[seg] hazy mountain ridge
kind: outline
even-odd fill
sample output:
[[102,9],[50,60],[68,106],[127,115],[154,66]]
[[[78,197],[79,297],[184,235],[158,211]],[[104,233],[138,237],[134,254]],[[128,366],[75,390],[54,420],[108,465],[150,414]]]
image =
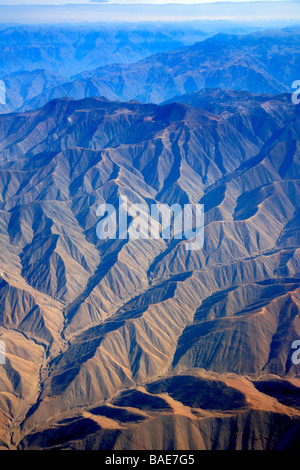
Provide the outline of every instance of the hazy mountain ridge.
[[[45,26],[41,28],[37,26],[21,26],[3,27],[0,31],[0,79],[4,81],[6,86],[6,105],[0,104],[0,113],[15,111],[21,107],[27,102],[45,92],[69,82],[74,74],[114,63],[133,63],[155,53],[173,50],[206,38],[212,33],[202,32],[197,26],[173,25],[142,24],[138,26],[126,25],[102,25],[95,26]],[[91,84],[86,92],[87,96],[98,95],[98,90]]]
[[[185,29],[173,31],[169,26],[165,33],[149,27],[149,31],[114,30],[96,31],[76,31],[71,29],[68,36],[65,30],[58,30],[54,41],[53,37],[55,30],[51,29],[39,38],[39,32],[22,30],[19,34],[20,45],[18,49],[19,59],[13,61],[14,68],[10,67],[11,56],[4,47],[2,55],[9,54],[8,65],[3,56],[2,63],[5,71],[1,79],[5,81],[7,92],[7,104],[0,106],[0,112],[36,109],[57,98],[70,97],[77,100],[94,96],[123,101],[137,100],[141,102],[161,103],[179,96],[207,88],[216,88],[242,90],[260,94],[290,93],[292,84],[300,74],[299,43],[299,28],[290,28],[240,35],[219,33],[207,39],[194,27],[187,35]],[[23,50],[27,43],[33,41],[37,34],[36,47],[40,55],[29,63]],[[11,40],[13,51],[17,50],[12,38],[16,33],[15,29],[0,31],[0,42]],[[137,58],[130,58],[122,55],[123,48],[137,49]],[[183,42],[191,43],[200,36],[201,41],[183,48]],[[99,61],[109,61],[105,65],[95,68]],[[85,50],[81,53],[80,43],[85,44]],[[52,41],[52,47],[48,48],[48,41]],[[103,48],[103,42],[108,44]],[[71,69],[66,69],[65,63]],[[81,73],[74,75],[77,70]]]
[[270,94],[287,93],[291,92],[292,83],[296,80],[300,73],[300,57],[299,52],[300,40],[299,28],[291,29],[270,31],[241,35],[218,34],[194,45],[170,52],[156,54],[134,64],[116,64],[98,68],[92,71],[86,71],[75,76],[68,82],[48,90],[24,104],[25,110],[38,108],[53,99],[68,96],[74,99],[81,99],[94,96],[104,96],[109,99],[122,101],[137,100],[141,102],[161,103],[176,96],[197,91],[206,88],[216,88],[240,90],[261,94]]
[[[299,106],[293,106],[288,95],[260,97],[242,92],[206,90],[195,95],[195,108],[183,103],[172,103],[161,106],[150,104],[110,102],[104,99],[56,99],[37,111],[0,116],[1,179],[0,184],[1,270],[0,294],[8,307],[0,313],[2,338],[7,342],[9,367],[1,369],[3,418],[2,445],[25,447],[108,448],[276,448],[292,446],[299,426],[299,411],[258,390],[256,380],[283,377],[285,382],[298,386],[297,367],[291,363],[291,344],[299,335],[299,241],[293,228],[299,225]],[[127,195],[130,202],[202,202],[205,206],[205,242],[202,251],[187,252],[184,241],[149,240],[101,242],[96,235],[96,206],[104,201],[116,204],[120,194]],[[187,373],[195,390],[195,403],[187,402],[186,395],[178,396],[176,383]],[[216,398],[228,394],[229,401],[223,410]],[[217,400],[214,408],[208,408],[212,396]]]
[[208,33],[204,33],[196,26],[184,24],[182,26],[150,24],[144,24],[138,25],[123,24],[77,25],[43,25],[43,29],[38,26],[23,25],[4,27],[0,30],[0,39],[1,51],[0,55],[1,73],[8,74],[27,71],[33,71],[37,69],[46,69],[51,73],[60,74],[67,77],[98,66],[114,63],[126,63],[135,62],[156,52],[172,50],[197,41],[207,37]]

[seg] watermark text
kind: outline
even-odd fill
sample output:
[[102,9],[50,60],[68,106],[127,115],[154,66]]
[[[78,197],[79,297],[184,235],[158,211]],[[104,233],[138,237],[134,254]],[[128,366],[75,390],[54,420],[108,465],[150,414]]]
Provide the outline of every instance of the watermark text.
[[185,244],[186,250],[198,250],[203,247],[204,239],[204,204],[184,204],[183,208],[180,204],[174,204],[170,206],[167,204],[151,204],[150,207],[144,204],[134,204],[128,205],[127,197],[120,195],[118,208],[111,204],[100,204],[97,209],[96,215],[101,218],[96,228],[96,232],[99,239],[103,240],[112,239],[129,239],[133,240],[144,239],[142,240],[151,239],[157,240],[161,238],[167,240],[187,240],[190,242]]

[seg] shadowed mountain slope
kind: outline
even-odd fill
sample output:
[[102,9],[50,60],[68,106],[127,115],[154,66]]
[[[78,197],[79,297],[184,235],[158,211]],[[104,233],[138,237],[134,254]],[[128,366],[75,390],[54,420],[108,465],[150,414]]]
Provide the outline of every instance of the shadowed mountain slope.
[[[17,448],[204,449],[264,449],[293,447],[299,434],[299,411],[297,403],[290,398],[294,387],[299,388],[298,368],[291,360],[291,344],[300,336],[300,299],[299,238],[299,164],[300,108],[292,104],[286,95],[256,97],[242,92],[206,90],[202,95],[203,108],[180,102],[163,105],[113,102],[95,98],[81,100],[57,99],[34,111],[0,116],[0,233],[1,237],[0,336],[7,346],[7,364],[0,368],[1,440],[3,447]],[[129,203],[203,203],[205,211],[204,244],[202,250],[186,251],[186,240],[147,239],[99,240],[96,233],[98,205],[105,202],[118,206],[119,196],[127,196]],[[280,379],[285,385],[276,396],[272,390],[272,381]],[[216,94],[223,98],[215,107],[204,104],[214,101]]]

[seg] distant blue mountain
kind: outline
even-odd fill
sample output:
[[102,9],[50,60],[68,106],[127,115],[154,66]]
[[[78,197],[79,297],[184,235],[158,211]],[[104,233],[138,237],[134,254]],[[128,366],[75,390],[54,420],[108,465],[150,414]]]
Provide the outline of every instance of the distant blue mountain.
[[20,26],[0,28],[0,73],[7,75],[13,72],[33,71],[37,69],[45,69],[52,73],[56,73],[69,77],[77,73],[114,63],[129,63],[136,62],[152,54],[173,50],[203,40],[214,33],[203,33],[197,24],[181,25],[152,24],[144,25],[129,25],[67,26]]
[[207,88],[215,88],[241,90],[261,94],[291,93],[291,88],[293,81],[300,77],[300,28],[289,28],[282,30],[274,30],[243,35],[218,34],[203,41],[190,46],[173,51],[155,54],[133,64],[120,64],[103,66],[92,71],[86,71],[76,75],[70,80],[56,86],[51,85],[43,92],[30,100],[24,97],[24,104],[21,109],[35,109],[56,98],[67,97],[78,99],[95,96],[99,97],[104,96],[109,99],[122,101],[135,100],[142,102],[160,103],[177,96]]

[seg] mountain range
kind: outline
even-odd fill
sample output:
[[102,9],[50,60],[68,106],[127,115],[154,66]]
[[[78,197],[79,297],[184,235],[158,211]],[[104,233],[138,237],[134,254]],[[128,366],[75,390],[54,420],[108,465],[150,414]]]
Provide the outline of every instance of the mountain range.
[[[297,449],[299,439],[300,419],[299,371],[292,361],[292,343],[300,336],[299,203],[300,107],[293,104],[287,91],[300,61],[297,52],[299,34],[283,32],[274,46],[272,35],[218,36],[182,50],[150,57],[133,66],[111,66],[96,71],[95,79],[87,72],[76,80],[98,80],[128,99],[149,99],[152,103],[88,97],[78,100],[59,96],[35,110],[0,115],[0,265],[0,338],[6,343],[7,361],[0,370],[1,448],[28,449]],[[187,251],[185,239],[100,240],[97,236],[97,207],[104,202],[116,205],[120,196],[127,196],[129,203],[205,204],[204,246],[201,250]],[[242,87],[243,82],[251,92],[229,89],[229,84]],[[34,106],[52,97],[46,92],[37,99]],[[279,71],[279,64],[286,64],[285,72]]]
[[[87,50],[79,56],[80,46],[76,50],[76,59],[67,61],[68,66],[75,72],[77,67],[81,67],[81,72],[72,76],[65,76],[66,67],[52,67],[50,58],[43,57],[32,62],[31,69],[25,71],[21,69],[11,72],[4,77],[7,90],[7,106],[1,106],[1,112],[37,109],[53,99],[67,97],[78,99],[94,96],[123,101],[138,100],[139,102],[159,104],[174,97],[208,88],[216,88],[246,91],[259,94],[269,94],[290,93],[292,85],[300,73],[300,29],[296,27],[280,30],[272,30],[240,35],[220,33],[180,49],[180,35],[177,31],[174,37],[179,37],[178,42],[170,39],[171,34],[149,34],[127,33],[128,43],[123,37],[126,33],[116,35],[121,44],[126,43],[126,47],[139,48],[140,54],[148,57],[134,63],[134,57],[125,56],[123,46],[117,45],[114,53],[109,49],[105,51],[103,58],[106,64],[92,70],[84,70],[84,66],[91,68],[91,64],[95,62],[94,55],[100,56],[97,47],[103,48],[102,41],[98,47],[99,33],[90,33],[85,38]],[[63,62],[67,51],[61,45],[59,50],[54,53],[60,57],[55,63]],[[153,43],[160,49],[159,53],[149,55],[150,50],[154,48]],[[89,45],[93,37],[96,45],[94,49]],[[122,63],[107,64],[108,61],[117,61],[121,59]],[[80,41],[73,42],[73,48]],[[116,51],[123,51],[120,56]],[[199,36],[205,36],[200,31]],[[156,40],[162,36],[161,41]],[[7,67],[11,69],[10,62]],[[36,65],[42,66],[34,69]]]
[[210,31],[202,32],[198,23],[162,24],[152,23],[136,24],[93,24],[71,26],[66,24],[50,25],[16,25],[8,26],[0,25],[0,70],[2,75],[8,75],[16,72],[33,71],[37,69],[46,69],[51,73],[55,73],[68,77],[80,72],[115,63],[126,63],[135,62],[154,53],[173,50],[202,40],[214,33]]

